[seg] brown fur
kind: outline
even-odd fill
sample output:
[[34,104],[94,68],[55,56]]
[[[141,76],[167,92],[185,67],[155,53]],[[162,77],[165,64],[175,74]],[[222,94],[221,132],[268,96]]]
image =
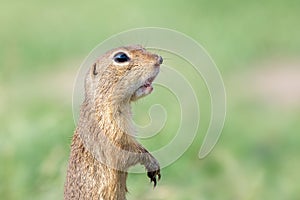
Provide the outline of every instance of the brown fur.
[[[98,59],[94,65],[90,68],[86,76],[85,83],[85,99],[81,107],[80,116],[77,127],[72,140],[70,158],[67,173],[64,195],[64,200],[76,199],[125,200],[127,191],[126,184],[127,172],[128,168],[139,163],[145,166],[148,172],[149,179],[156,185],[156,177],[160,178],[160,169],[159,164],[153,156],[132,137],[134,130],[132,124],[131,108],[130,103],[150,93],[148,90],[141,90],[140,88],[147,79],[156,76],[159,70],[159,66],[162,61],[160,57],[147,51],[139,46],[129,46],[111,50]],[[130,61],[125,63],[117,63],[113,61],[113,56],[118,52],[124,52],[130,57]]]

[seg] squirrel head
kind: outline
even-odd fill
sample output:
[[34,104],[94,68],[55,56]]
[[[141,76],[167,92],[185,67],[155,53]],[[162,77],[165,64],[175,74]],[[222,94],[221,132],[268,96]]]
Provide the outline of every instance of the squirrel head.
[[134,101],[151,93],[153,89],[152,84],[153,81],[158,74],[163,60],[161,56],[152,53],[140,46],[127,46],[121,47],[109,51],[99,58],[90,68],[87,75],[85,84],[86,92],[86,96],[90,96],[93,100],[104,101],[102,102],[121,103]]

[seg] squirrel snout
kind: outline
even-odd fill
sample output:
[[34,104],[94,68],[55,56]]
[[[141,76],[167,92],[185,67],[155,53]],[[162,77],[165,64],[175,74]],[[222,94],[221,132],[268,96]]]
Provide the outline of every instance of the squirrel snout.
[[162,57],[157,55],[157,61],[155,65],[156,66],[160,66],[163,62],[163,58]]
[[159,55],[158,62],[160,64],[164,63],[163,62],[163,58],[160,56]]

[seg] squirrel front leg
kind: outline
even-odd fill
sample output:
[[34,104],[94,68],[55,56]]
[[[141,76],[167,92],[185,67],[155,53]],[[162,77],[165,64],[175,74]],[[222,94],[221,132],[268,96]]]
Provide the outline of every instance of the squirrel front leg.
[[[150,179],[150,182],[153,182],[155,187],[157,183],[157,179],[159,181],[161,177],[160,171],[160,167],[159,163],[153,155],[151,154],[145,149],[146,152],[144,156],[142,156],[142,160],[141,164],[144,165],[147,171],[147,175]],[[157,177],[158,179],[155,178]]]
[[135,142],[136,149],[135,147],[135,149],[138,156],[137,163],[135,163],[135,164],[139,163],[145,166],[145,167],[147,171],[147,175],[150,179],[150,182],[153,182],[155,187],[157,183],[157,181],[159,181],[161,177],[160,171],[160,167],[159,163],[155,157],[150,153],[149,153],[147,149],[146,149],[141,145],[139,143]]

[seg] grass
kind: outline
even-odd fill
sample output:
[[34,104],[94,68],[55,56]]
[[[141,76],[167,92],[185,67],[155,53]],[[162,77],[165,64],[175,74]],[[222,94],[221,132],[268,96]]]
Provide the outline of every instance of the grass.
[[[131,174],[128,181],[129,191],[128,199],[299,199],[299,170],[300,162],[298,158],[300,137],[298,133],[300,129],[299,120],[300,114],[299,105],[291,108],[266,103],[253,93],[244,90],[243,85],[232,83],[232,76],[245,73],[260,65],[253,65],[263,60],[274,58],[297,59],[300,51],[300,28],[298,24],[300,2],[291,0],[285,1],[251,1],[247,2],[232,0],[224,2],[202,1],[157,1],[140,2],[134,1],[126,2],[100,1],[102,2],[57,1],[45,2],[30,0],[25,2],[11,1],[2,1],[0,16],[0,92],[0,193],[1,199],[62,199],[63,188],[70,141],[74,128],[71,105],[71,85],[77,69],[85,57],[97,44],[113,34],[131,28],[147,26],[159,26],[178,30],[191,36],[204,46],[215,60],[223,76],[227,90],[228,104],[227,120],[221,137],[214,151],[205,160],[199,160],[197,156],[209,118],[209,100],[205,86],[201,85],[199,91],[204,91],[204,96],[200,95],[200,107],[203,111],[199,133],[190,147],[176,162],[162,170],[163,178],[154,191],[149,183],[145,174]],[[176,101],[158,89],[155,93],[135,105],[136,118],[142,118],[141,123],[147,124],[149,120],[145,111],[159,97],[168,113],[176,114]],[[169,140],[176,129],[177,119],[169,118],[159,141],[144,141],[146,146],[153,149]],[[56,81],[59,76],[62,81]],[[189,123],[194,123],[192,118]]]

